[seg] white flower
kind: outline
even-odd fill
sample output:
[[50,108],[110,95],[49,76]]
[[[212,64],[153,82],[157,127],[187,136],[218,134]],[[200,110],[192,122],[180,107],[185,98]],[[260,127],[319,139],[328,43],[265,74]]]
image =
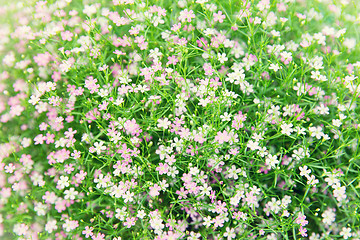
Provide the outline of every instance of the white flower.
[[341,233],[340,231],[340,236],[341,236],[345,239],[347,239],[351,237],[352,236],[351,232],[351,228],[349,228],[343,227]]
[[57,183],[57,188],[60,189],[64,189],[64,188],[69,186],[70,184],[68,176],[60,176],[60,178]]
[[248,144],[247,142],[247,147],[251,149],[249,150],[253,150],[251,151],[259,149],[259,144],[256,140],[255,143],[253,140],[249,140]]
[[176,137],[172,140],[175,142],[171,143],[171,148],[174,148],[175,147],[177,152],[179,152],[180,153],[183,147],[183,139],[179,139]]
[[261,157],[265,157],[268,153],[266,147],[259,147],[257,154]]
[[301,135],[306,135],[305,130],[305,129],[298,126],[295,127],[295,128],[298,134]]
[[196,3],[201,4],[203,4],[209,1],[207,0],[196,0]]
[[168,152],[168,154],[172,153],[168,151],[171,150],[169,151],[173,150],[170,148],[169,150],[169,147],[165,147],[164,145],[160,145],[159,147],[160,148],[156,150],[155,153],[159,155],[161,160],[163,160]]
[[125,206],[121,209],[119,209],[119,208],[115,210],[116,214],[115,213],[115,217],[122,221],[126,218],[128,214],[126,210],[127,210]]
[[100,97],[105,97],[109,95],[109,90],[107,89],[100,89],[98,93]]
[[343,120],[347,118],[344,114],[340,113],[339,115],[339,119],[342,120]]
[[24,237],[27,232],[29,228],[29,226],[28,226],[23,223],[19,224],[21,223],[16,223],[18,224],[15,224],[13,228],[13,232],[19,236],[24,235]]
[[323,217],[322,222],[326,225],[330,226],[335,220],[336,216],[334,209],[328,208],[330,209],[325,210],[324,212],[321,216]]
[[200,99],[198,105],[200,105],[204,107],[206,107],[207,104],[211,102],[210,101],[209,98],[205,98],[207,99]]
[[148,86],[144,85],[136,85],[138,86],[134,89],[137,91],[141,91],[139,92],[143,93],[150,90]]
[[106,177],[105,178],[103,174],[99,174],[97,178],[94,179],[94,182],[97,183],[96,187],[99,188],[106,188],[108,185]]
[[120,97],[118,97],[113,103],[117,106],[121,105],[124,101],[124,99]]
[[115,198],[119,198],[125,193],[123,188],[120,186],[114,185],[113,187],[112,185],[110,192],[110,196],[114,196]]
[[262,133],[254,133],[251,138],[258,142],[259,141],[265,139],[263,138],[264,132],[260,132]]
[[225,111],[224,115],[220,115],[220,117],[222,120],[223,121],[230,121],[232,116],[232,115],[226,112]]
[[346,187],[344,186],[339,185],[341,184],[335,184],[331,186],[335,189],[333,191],[334,197],[336,197],[339,202],[346,199],[347,198],[346,191]]
[[350,50],[354,48],[355,48],[356,44],[356,39],[354,38],[345,38],[343,44],[343,45],[349,49]]
[[75,199],[76,195],[78,195],[78,191],[74,191],[76,190],[72,187],[73,188],[68,189],[70,190],[65,190],[64,192],[65,196],[64,199],[68,199],[73,200]]
[[311,173],[311,169],[307,169],[309,168],[305,165],[306,166],[302,167],[300,165],[299,169],[300,171],[300,176],[304,176],[308,178],[310,173]]
[[118,133],[114,134],[110,137],[110,141],[114,142],[115,144],[119,142],[118,141],[122,139],[121,132],[116,132]]
[[304,148],[299,148],[298,150],[294,150],[292,156],[292,157],[298,159],[296,160],[300,160],[304,158],[305,157],[309,157],[310,155],[309,151],[307,148],[305,152]]
[[36,212],[38,216],[44,216],[46,213],[47,207],[48,206],[40,202],[38,202],[37,204],[36,202],[34,209]]
[[141,219],[143,219],[146,215],[145,211],[143,210],[139,210],[137,214],[137,218],[138,217]]
[[[345,34],[347,29],[345,28],[339,30],[335,33],[335,37],[338,38],[344,34]],[[333,31],[335,31],[334,29]]]
[[319,181],[319,180],[314,177],[316,176],[312,175],[309,177],[308,178],[307,184],[310,185],[315,185],[320,182]]
[[227,61],[229,59],[227,58],[225,53],[220,54],[219,52],[217,56],[218,56],[218,61],[219,59],[220,63],[223,63]]
[[323,137],[324,140],[329,140],[331,138],[327,135],[329,134],[324,134]]
[[338,106],[338,110],[341,111],[345,111],[346,109],[347,108],[343,105],[339,104]]
[[278,160],[276,155],[274,155],[268,154],[266,157],[265,162],[268,167],[268,169],[272,169],[275,168],[276,164],[280,163],[279,162],[279,160]]
[[271,33],[273,37],[280,37],[280,32],[275,30],[273,30],[269,33]]
[[329,108],[322,103],[321,102],[320,106],[319,106],[316,108],[318,111],[320,115],[328,115],[329,113]]
[[53,231],[57,229],[57,221],[55,219],[51,219],[53,220],[49,220],[46,224],[45,227],[45,231],[49,232],[47,233],[52,233]]
[[156,49],[151,49],[150,52],[149,56],[150,58],[154,58],[158,59],[162,57],[163,54],[159,51],[159,48],[154,48]]
[[122,197],[124,198],[124,202],[126,203],[129,202],[133,202],[134,198],[133,200],[134,193],[129,191],[127,191],[126,194],[125,193]]
[[95,142],[94,145],[95,151],[96,151],[98,155],[99,153],[100,155],[101,151],[106,150],[106,146],[103,146],[104,142]]
[[208,216],[202,219],[205,221],[202,223],[205,227],[209,228],[211,226],[212,222],[212,220],[210,216]]
[[281,201],[281,207],[285,208],[289,207],[288,206],[291,202],[291,197],[287,195],[285,195]]
[[281,130],[282,128],[281,133],[289,136],[291,135],[291,134],[294,130],[292,128],[293,124],[292,123],[288,124],[284,123],[281,125]]
[[288,18],[280,17],[280,21],[283,23],[287,22],[288,20]]
[[340,181],[335,174],[331,173],[329,175],[329,172],[326,179],[325,177],[325,182],[327,182],[329,186],[337,185],[340,184]]
[[280,68],[281,69],[283,68],[277,64],[270,64],[269,69],[275,71],[273,72],[277,72]]
[[62,225],[63,229],[67,232],[69,232],[77,228],[78,226],[77,221],[73,221],[69,219],[66,219],[64,224]]
[[242,197],[241,194],[237,193],[236,195],[231,198],[230,199],[230,204],[235,206],[239,204],[239,200],[240,201]]
[[332,123],[335,127],[339,127],[343,124],[342,123],[340,119],[334,119],[333,118]]
[[33,105],[35,105],[40,101],[40,97],[37,95],[31,95],[30,99],[31,100],[27,101]]
[[172,122],[167,119],[169,118],[165,118],[163,119],[158,119],[158,122],[157,127],[161,128],[168,129],[168,128],[171,123]]
[[153,18],[151,22],[152,22],[155,27],[159,25],[160,24],[158,23],[163,24],[166,22],[160,17],[155,15],[154,17],[153,15]]
[[83,13],[89,16],[89,17],[97,12],[97,7],[99,7],[95,4],[91,5],[85,5],[84,8]]
[[210,196],[211,192],[210,192],[212,189],[210,185],[209,187],[207,183],[206,183],[202,186],[200,186],[201,194],[201,195],[205,195]]
[[227,237],[228,240],[232,239],[236,237],[235,231],[232,227],[231,229],[228,227],[226,227],[226,231],[223,236],[226,237]]
[[254,22],[255,25],[260,24],[261,24],[261,18],[257,17],[255,17]]
[[230,169],[229,168],[227,172],[229,173],[225,176],[228,178],[238,179],[238,173],[239,175],[242,171],[242,169],[241,168],[237,169],[235,165],[232,165]]
[[319,139],[325,134],[322,131],[322,127],[318,126],[319,127],[309,127],[309,131],[311,135],[311,136],[315,136],[318,140]]

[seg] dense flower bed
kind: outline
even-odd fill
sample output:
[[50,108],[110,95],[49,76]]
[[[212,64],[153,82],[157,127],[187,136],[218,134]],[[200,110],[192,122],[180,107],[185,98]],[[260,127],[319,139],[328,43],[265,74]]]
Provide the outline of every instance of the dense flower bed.
[[357,1],[303,0],[220,1],[200,0],[159,1],[123,0],[64,0],[30,1],[10,1],[0,7],[0,93],[0,239],[86,239],[101,240],[156,239],[160,240],[183,239],[360,239],[360,156],[359,143],[360,51],[359,44],[360,16]]

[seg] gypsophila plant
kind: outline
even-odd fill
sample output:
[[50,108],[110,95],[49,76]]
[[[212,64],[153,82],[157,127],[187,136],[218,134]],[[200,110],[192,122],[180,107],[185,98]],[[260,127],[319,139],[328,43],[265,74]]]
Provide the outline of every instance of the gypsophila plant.
[[360,2],[356,0],[223,0],[145,0],[26,0],[4,2],[0,8],[0,166],[0,239],[34,240],[39,239],[145,240],[246,239],[360,239],[360,99]]

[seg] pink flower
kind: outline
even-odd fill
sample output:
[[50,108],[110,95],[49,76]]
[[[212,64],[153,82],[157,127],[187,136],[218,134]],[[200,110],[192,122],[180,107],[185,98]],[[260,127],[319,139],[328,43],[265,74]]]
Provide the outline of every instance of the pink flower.
[[169,61],[165,64],[167,65],[171,64],[176,65],[179,61],[177,57],[173,55],[174,56],[169,56],[168,59]]
[[69,232],[76,229],[79,226],[78,221],[74,220],[72,220],[66,219],[64,224],[61,226],[66,230],[64,231]]
[[206,77],[207,76],[211,76],[213,74],[214,70],[211,65],[210,63],[204,63],[203,67],[205,72]]
[[299,230],[300,234],[303,236],[301,237],[306,237],[307,235],[306,231],[307,233],[307,229],[302,227],[302,225]]
[[109,103],[107,101],[103,101],[100,105],[99,103],[99,110],[101,111],[105,110],[106,112],[107,108],[107,107]]
[[134,42],[137,43],[140,49],[140,50],[144,50],[147,49],[148,43],[149,42],[145,42],[145,37],[143,36],[139,36],[135,37],[135,38]]
[[85,178],[87,174],[87,172],[85,172],[82,170],[80,170],[80,172],[75,174],[75,180],[77,184],[80,184]]
[[75,149],[73,153],[71,153],[71,156],[75,159],[76,159],[80,158],[81,154],[81,152],[76,150]]
[[92,235],[92,239],[95,240],[104,240],[105,238],[105,234],[103,234],[99,232],[96,236],[94,235]]
[[192,180],[192,175],[189,173],[184,173],[181,179],[183,181],[185,182],[183,183],[190,183]]
[[35,143],[34,142],[35,145],[42,144],[43,144],[44,140],[46,140],[46,136],[45,138],[42,134],[37,135],[34,139]]
[[186,38],[181,38],[177,40],[174,40],[174,43],[180,45],[180,46],[184,46],[188,43],[187,42]]
[[50,192],[49,191],[45,192],[45,195],[43,195],[42,199],[45,200],[45,203],[54,204],[57,198],[56,194],[54,192]]
[[46,144],[54,143],[55,134],[53,134],[47,133],[46,136]]
[[218,11],[218,13],[214,13],[213,16],[214,16],[214,20],[215,22],[219,21],[217,22],[222,23],[225,18],[225,15],[222,14],[222,11]]
[[142,131],[142,130],[138,124],[137,124],[135,119],[131,119],[133,120],[127,120],[124,124],[124,129],[125,129],[127,134],[130,134],[134,136],[139,136]]
[[149,195],[152,197],[158,196],[160,193],[158,192],[162,189],[161,188],[158,184],[154,184],[154,185],[153,187],[149,187],[150,190]]
[[232,122],[232,127],[236,129],[237,130],[238,130],[244,126],[243,122],[246,120],[246,114],[242,114],[242,113],[240,110],[238,114],[234,116],[234,120]]
[[184,199],[188,196],[186,196],[188,193],[188,191],[183,188],[185,187],[181,187],[180,190],[177,190],[176,193],[177,194],[179,195],[178,198],[179,199],[185,198]]
[[59,72],[54,71],[51,77],[54,81],[55,82],[59,81],[61,78],[61,73]]
[[56,201],[55,205],[55,209],[60,213],[65,210],[66,210],[66,200],[62,200],[60,199]]
[[190,194],[198,195],[197,194],[199,193],[200,187],[198,186],[197,185],[195,182],[186,182],[188,183],[184,183],[185,188],[187,189]]
[[293,53],[284,51],[280,53],[281,59],[281,60],[285,65],[289,64],[292,60],[292,54]]
[[181,27],[181,23],[177,23],[179,24],[174,24],[171,29],[171,30],[175,32],[179,30]]
[[70,174],[73,170],[74,172],[74,169],[73,164],[66,164],[64,167],[64,171],[68,174]]
[[89,238],[89,236],[93,236],[94,235],[92,231],[93,231],[93,227],[86,226],[85,228],[86,229],[82,231],[82,234],[85,235],[86,238]]
[[69,31],[64,31],[66,32],[61,32],[61,34],[62,40],[67,41],[71,41],[74,34],[73,33]]
[[302,227],[308,224],[308,221],[304,219],[306,219],[306,217],[303,213],[299,213],[299,214],[295,222],[298,224],[300,224]]
[[125,222],[122,224],[128,228],[132,228],[130,227],[135,225],[136,218],[134,217],[127,217]]
[[191,22],[194,17],[195,19],[195,15],[193,11],[193,10],[184,9],[184,10],[180,12],[179,20],[182,22],[186,22],[186,21],[190,23]]
[[256,195],[255,195],[251,192],[247,193],[246,192],[246,197],[244,198],[244,202],[249,206],[253,208],[253,207],[258,205],[258,201]]
[[5,172],[8,173],[13,173],[16,167],[15,166],[13,163],[9,163],[6,167],[5,165]]
[[230,136],[226,130],[225,130],[222,132],[219,131],[217,134],[217,136],[215,136],[215,140],[218,141],[219,144],[224,144],[222,143],[230,141]]
[[158,170],[160,175],[165,174],[169,171],[169,167],[167,163],[163,164],[164,163],[159,163],[159,166],[156,168],[157,172]]
[[225,221],[224,220],[221,216],[220,214],[219,216],[218,216],[213,220],[214,226],[214,228],[221,227],[222,227]]
[[96,84],[98,80],[93,78],[94,77],[90,76],[85,80],[85,87],[90,90],[90,93],[94,93],[96,91],[97,93],[97,91],[100,86],[99,84]]
[[34,57],[34,61],[39,65],[37,66],[45,66],[49,63],[51,59],[51,55],[47,52],[39,54]]
[[65,131],[64,135],[67,137],[65,138],[72,139],[75,133],[77,133],[77,130],[73,130],[72,128],[69,128],[68,131]]

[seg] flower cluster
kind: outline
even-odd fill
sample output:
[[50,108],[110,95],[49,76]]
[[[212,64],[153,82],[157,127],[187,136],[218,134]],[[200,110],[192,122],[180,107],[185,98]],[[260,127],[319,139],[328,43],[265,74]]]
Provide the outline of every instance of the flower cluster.
[[360,53],[358,30],[360,18],[352,1],[275,0],[233,1],[191,0],[167,1],[116,0],[56,0],[52,1],[10,1],[0,7],[4,19],[0,22],[0,239],[78,239],[107,240],[136,239],[306,239],[360,239],[359,200],[360,140],[360,61],[357,57]]

